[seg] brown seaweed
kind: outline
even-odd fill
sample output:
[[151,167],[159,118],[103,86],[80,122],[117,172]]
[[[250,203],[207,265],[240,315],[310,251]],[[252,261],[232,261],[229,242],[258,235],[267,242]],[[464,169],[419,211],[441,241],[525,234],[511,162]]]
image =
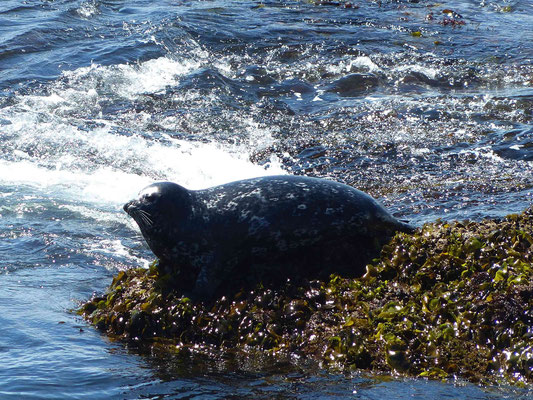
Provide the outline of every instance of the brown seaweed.
[[511,215],[501,220],[450,222],[439,221],[425,225],[413,234],[400,233],[384,246],[380,257],[368,265],[366,274],[362,278],[348,279],[333,275],[327,282],[313,281],[286,282],[282,287],[257,287],[251,291],[242,291],[231,297],[222,297],[208,304],[193,302],[174,290],[173,276],[161,274],[157,261],[148,269],[135,269],[118,272],[105,296],[94,298],[81,307],[80,313],[98,328],[112,337],[129,342],[162,348],[168,351],[185,351],[211,353],[237,352],[252,357],[254,353],[289,354],[318,359],[323,367],[345,370],[364,370],[441,379],[459,377],[475,382],[491,383],[502,382],[523,385],[533,382],[533,208],[518,215]]

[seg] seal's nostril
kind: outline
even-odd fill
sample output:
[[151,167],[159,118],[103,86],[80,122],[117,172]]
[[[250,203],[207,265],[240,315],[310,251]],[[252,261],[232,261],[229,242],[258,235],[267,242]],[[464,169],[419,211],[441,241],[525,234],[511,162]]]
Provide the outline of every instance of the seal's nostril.
[[123,208],[126,213],[128,213],[128,209],[131,203],[132,202],[127,202],[129,203],[124,204]]

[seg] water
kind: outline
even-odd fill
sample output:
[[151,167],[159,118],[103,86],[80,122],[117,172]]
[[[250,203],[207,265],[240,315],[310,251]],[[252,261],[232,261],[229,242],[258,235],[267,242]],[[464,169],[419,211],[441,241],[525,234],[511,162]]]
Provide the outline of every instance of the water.
[[269,398],[342,398],[365,399],[398,398],[531,399],[531,389],[482,388],[459,381],[454,383],[330,373],[308,366],[229,364],[223,361],[168,359],[138,354],[100,335],[70,311],[82,301],[105,290],[117,270],[145,265],[153,259],[134,224],[121,210],[122,204],[153,180],[171,180],[194,189],[252,176],[285,173],[330,177],[370,192],[398,216],[419,224],[432,220],[496,217],[525,209],[533,199],[533,4],[529,1],[452,1],[445,3],[391,1],[354,3],[357,7],[320,6],[298,1],[275,1],[85,0],[3,0],[0,4],[0,255],[0,314],[0,399]]

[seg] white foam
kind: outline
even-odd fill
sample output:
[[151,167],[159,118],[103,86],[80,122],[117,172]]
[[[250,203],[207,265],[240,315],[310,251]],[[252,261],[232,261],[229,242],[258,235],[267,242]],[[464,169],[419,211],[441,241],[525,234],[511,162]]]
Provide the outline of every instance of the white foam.
[[247,146],[257,151],[264,150],[270,146],[274,145],[275,141],[273,134],[273,130],[279,128],[271,127],[263,127],[251,118],[249,118],[242,120],[245,124],[248,137],[248,141]]
[[154,141],[138,136],[122,136],[114,133],[110,126],[85,131],[63,124],[46,123],[33,125],[34,121],[26,119],[8,126],[17,137],[12,143],[14,160],[0,160],[0,181],[34,186],[48,192],[53,191],[61,197],[79,198],[85,201],[120,204],[132,197],[143,187],[156,180],[170,180],[192,189],[198,189],[235,180],[263,175],[284,173],[279,163],[274,160],[267,168],[249,162],[249,148],[242,146],[224,146],[214,143],[195,143],[168,137],[164,140]]
[[436,79],[439,75],[439,70],[433,68],[415,64],[416,65],[403,65],[393,68],[394,71],[404,72],[407,71],[420,73],[430,79]]
[[90,18],[97,14],[99,14],[98,4],[93,1],[95,0],[90,0],[92,1],[85,1],[81,3],[79,7],[76,11],[81,17],[86,18]]
[[[178,82],[181,76],[200,66],[198,61],[179,61],[161,57],[138,65],[92,66],[65,73],[62,79],[53,84],[46,95],[28,95],[19,97],[16,104],[0,110],[0,118],[10,122],[2,126],[3,139],[0,143],[0,183],[28,185],[53,197],[73,199],[117,207],[136,195],[140,189],[156,180],[171,180],[191,189],[199,189],[235,180],[284,172],[276,158],[265,166],[254,165],[250,160],[250,153],[273,144],[271,128],[261,128],[252,120],[242,120],[248,139],[238,145],[196,142],[175,139],[169,135],[163,135],[158,138],[131,133],[137,131],[139,120],[142,127],[151,116],[147,114],[131,112],[131,119],[123,115],[129,126],[117,126],[118,123],[99,114],[101,101],[116,96],[135,98],[146,92],[154,93]],[[90,121],[80,118],[88,109],[92,112]]]
[[121,203],[126,201],[135,195],[137,189],[150,183],[149,178],[109,169],[101,169],[93,173],[64,169],[49,169],[27,160],[16,162],[2,161],[0,163],[0,182],[4,184],[31,186],[36,190],[46,193],[48,197],[57,200],[65,199],[72,200],[77,200],[85,202],[102,203],[107,206],[115,204],[117,209]]
[[379,66],[372,61],[370,57],[366,56],[359,56],[354,59],[350,61],[347,67],[347,70],[351,72],[352,68],[359,69],[365,69],[369,72],[378,72],[382,70]]
[[[145,268],[148,268],[153,259],[145,259],[132,254],[130,249],[123,245],[120,240],[113,240],[105,239],[88,245],[88,250],[92,253],[100,254],[106,257],[118,258],[123,259]],[[113,263],[102,263],[106,268],[111,269],[115,268],[122,269],[120,266]]]
[[143,93],[156,93],[164,89],[168,86],[177,84],[181,76],[190,72],[195,69],[199,68],[200,63],[195,61],[179,61],[170,59],[166,57],[147,61],[139,66],[121,65],[120,68],[126,81],[125,84],[118,88],[117,93],[129,98],[134,98]]
[[475,155],[473,156],[491,160],[497,163],[493,168],[497,168],[499,164],[505,163],[505,160],[500,156],[496,154],[490,146],[483,146],[472,149],[468,149],[459,151],[458,154]]
[[[136,195],[140,189],[156,180],[167,180],[174,181],[190,189],[199,189],[235,180],[264,175],[284,173],[279,164],[275,161],[267,168],[253,164],[248,159],[247,152],[231,152],[214,144],[195,143],[180,141],[167,145],[144,142],[139,138],[115,137],[115,143],[108,139],[106,149],[100,149],[95,145],[89,148],[101,156],[113,161],[119,166],[100,166],[96,168],[90,160],[84,167],[83,161],[68,154],[58,159],[56,168],[40,165],[39,160],[28,160],[12,161],[0,160],[0,181],[6,183],[30,185],[48,193],[55,191],[55,196],[78,199],[97,203],[114,204],[118,206]],[[121,141],[131,139],[128,147],[117,146]],[[126,167],[130,160],[134,171]]]
[[201,61],[194,59],[174,59],[167,57],[162,57],[137,64],[123,64],[112,66],[102,66],[95,64],[72,71],[63,72],[63,77],[67,80],[71,91],[78,91],[82,93],[100,93],[105,94],[109,93],[130,99],[136,99],[140,94],[160,92],[168,86],[177,85],[181,77],[200,67]]
[[[373,62],[371,58],[367,56],[360,56],[353,58],[349,58],[341,60],[338,64],[329,64],[326,66],[326,70],[331,73],[336,75],[354,72],[380,72],[383,70],[377,64]],[[315,66],[313,64],[309,63],[309,68],[314,70]]]

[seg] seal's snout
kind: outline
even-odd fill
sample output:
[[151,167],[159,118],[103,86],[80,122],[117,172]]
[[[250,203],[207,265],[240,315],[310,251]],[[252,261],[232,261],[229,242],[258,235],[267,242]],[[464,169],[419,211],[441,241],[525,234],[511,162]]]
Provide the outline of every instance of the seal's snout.
[[124,204],[123,208],[126,213],[129,214],[130,214],[130,209],[133,203],[133,201],[131,201]]

